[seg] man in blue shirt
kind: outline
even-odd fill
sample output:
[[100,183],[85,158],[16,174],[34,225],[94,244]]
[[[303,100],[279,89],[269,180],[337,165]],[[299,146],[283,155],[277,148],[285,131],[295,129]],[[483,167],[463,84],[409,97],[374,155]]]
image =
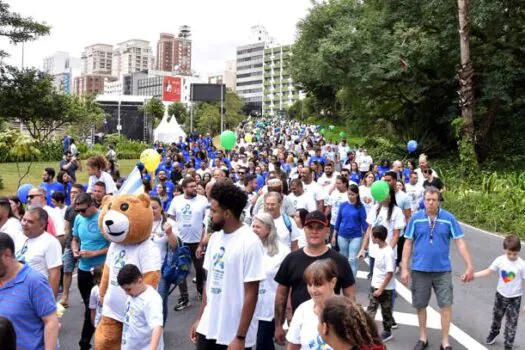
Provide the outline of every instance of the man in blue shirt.
[[462,231],[455,217],[449,212],[439,207],[440,201],[440,191],[434,187],[428,187],[424,193],[425,210],[421,210],[412,216],[405,233],[405,241],[402,264],[402,282],[407,285],[409,281],[409,270],[408,263],[412,257],[411,269],[412,289],[413,299],[412,304],[417,310],[420,327],[420,336],[413,350],[422,350],[428,348],[428,341],[426,327],[426,308],[430,299],[433,287],[440,310],[442,328],[441,335],[441,350],[452,350],[449,341],[449,330],[451,321],[453,300],[450,252],[450,240],[453,239],[463,260],[467,266],[466,271],[462,278],[463,282],[470,282],[473,278],[474,270],[471,257]]
[[94,285],[94,278],[91,272],[91,268],[104,264],[109,244],[101,232],[98,225],[99,212],[95,206],[93,200],[89,194],[85,193],[80,193],[75,201],[75,212],[78,214],[75,218],[73,229],[73,240],[71,244],[71,248],[75,258],[79,258],[78,270],[77,274],[78,280],[78,288],[85,306],[84,322],[79,344],[81,350],[90,348],[91,339],[94,332],[94,328],[91,322],[91,316],[89,306],[90,293]]
[[65,189],[63,185],[58,182],[54,181],[53,180],[55,176],[55,170],[52,168],[45,168],[45,169],[42,175],[42,179],[43,181],[40,186],[42,188],[46,191],[46,199],[47,205],[53,207],[51,199],[52,199],[52,193],[60,191],[65,193]]
[[14,326],[16,333],[16,349],[34,349],[38,350],[55,349],[57,345],[59,329],[59,324],[53,292],[45,276],[41,273],[32,269],[29,265],[20,263],[16,260],[14,243],[11,237],[5,233],[0,233],[0,316],[7,318]]

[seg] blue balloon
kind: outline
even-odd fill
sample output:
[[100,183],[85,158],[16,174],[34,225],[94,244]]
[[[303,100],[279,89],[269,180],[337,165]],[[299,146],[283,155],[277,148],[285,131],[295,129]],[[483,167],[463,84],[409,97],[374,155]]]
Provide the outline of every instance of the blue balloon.
[[17,191],[17,195],[21,202],[25,204],[27,203],[27,196],[29,192],[34,186],[30,184],[22,184]]
[[407,148],[410,154],[416,151],[418,146],[417,142],[414,140],[410,140],[407,144]]

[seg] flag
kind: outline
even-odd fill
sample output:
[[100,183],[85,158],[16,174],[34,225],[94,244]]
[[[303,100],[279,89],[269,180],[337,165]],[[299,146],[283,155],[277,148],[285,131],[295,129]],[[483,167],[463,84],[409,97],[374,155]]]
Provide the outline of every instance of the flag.
[[124,194],[135,195],[144,193],[144,187],[142,178],[140,170],[136,166],[122,185],[119,191],[118,190],[118,195]]

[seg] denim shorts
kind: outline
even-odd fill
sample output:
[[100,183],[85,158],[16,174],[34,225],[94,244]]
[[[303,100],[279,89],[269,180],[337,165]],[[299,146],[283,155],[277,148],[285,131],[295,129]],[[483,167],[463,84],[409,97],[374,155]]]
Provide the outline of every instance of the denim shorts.
[[432,289],[433,289],[436,297],[439,308],[445,308],[451,306],[453,303],[453,293],[452,276],[451,272],[432,272],[412,271],[411,275],[412,281],[411,289],[412,293],[412,306],[417,309],[428,307]]
[[76,260],[74,257],[73,252],[71,248],[65,248],[64,251],[62,259],[63,259],[63,269],[64,273],[72,273],[74,269],[76,264]]

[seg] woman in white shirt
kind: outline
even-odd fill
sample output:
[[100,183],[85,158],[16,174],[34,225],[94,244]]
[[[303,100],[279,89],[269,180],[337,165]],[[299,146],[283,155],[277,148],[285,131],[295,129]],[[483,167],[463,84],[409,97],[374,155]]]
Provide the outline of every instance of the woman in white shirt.
[[362,202],[365,208],[367,215],[373,206],[375,202],[371,195],[371,187],[375,180],[375,175],[371,172],[367,172],[364,177],[363,180],[363,185],[359,186],[359,194]]
[[104,171],[108,165],[106,160],[103,156],[97,155],[99,156],[92,156],[86,161],[88,174],[90,175],[88,183],[87,193],[91,193],[96,182],[101,181],[105,183],[106,187],[106,194],[114,194],[118,191],[114,181],[111,175]]
[[277,286],[278,286],[274,279],[281,264],[285,257],[290,253],[290,249],[282,243],[279,240],[273,217],[270,214],[261,212],[256,215],[253,220],[252,227],[253,231],[258,235],[262,242],[264,247],[265,253],[263,262],[266,279],[260,282],[259,287],[259,295],[256,312],[255,314],[259,321],[258,327],[256,349],[263,349],[274,350],[274,333],[275,329],[274,318],[274,309]]
[[[161,258],[161,261],[164,261],[168,250],[168,244],[171,248],[175,249],[178,243],[176,234],[173,231],[173,227],[177,227],[169,222],[172,220],[166,218],[161,201],[158,197],[151,197],[151,206],[153,213],[153,222],[151,235],[151,239],[159,250]],[[168,298],[171,285],[164,280],[161,275],[158,287],[158,291],[162,298],[163,302],[163,319],[165,324],[168,312]]]
[[323,259],[317,260],[310,264],[304,273],[304,277],[311,299],[301,304],[296,310],[293,316],[286,338],[288,342],[288,350],[308,350],[313,348],[318,349],[332,350],[320,336],[318,329],[319,317],[325,299],[335,295],[334,290],[337,280],[337,268],[334,262],[330,259]]

